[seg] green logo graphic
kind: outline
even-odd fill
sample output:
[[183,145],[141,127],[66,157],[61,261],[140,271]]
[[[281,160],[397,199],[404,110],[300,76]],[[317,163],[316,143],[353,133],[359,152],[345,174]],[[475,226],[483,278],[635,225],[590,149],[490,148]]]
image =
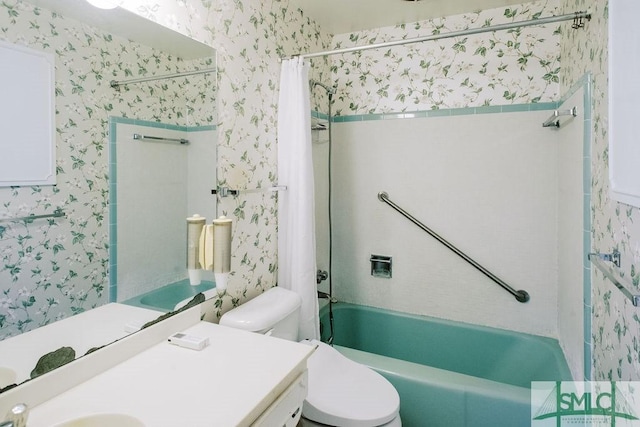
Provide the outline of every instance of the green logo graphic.
[[532,383],[532,427],[543,426],[609,426],[613,427],[632,426],[640,426],[640,423],[634,423],[639,419],[637,413],[638,406],[635,400],[636,395],[640,390],[638,383],[624,382],[581,382],[557,381]]

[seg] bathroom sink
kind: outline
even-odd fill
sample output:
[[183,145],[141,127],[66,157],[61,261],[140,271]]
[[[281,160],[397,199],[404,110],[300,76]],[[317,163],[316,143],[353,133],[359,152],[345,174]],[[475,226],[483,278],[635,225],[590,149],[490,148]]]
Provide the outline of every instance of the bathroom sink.
[[1,367],[0,368],[0,388],[3,388],[9,385],[16,383],[17,378],[16,373],[16,372],[9,368]]
[[118,414],[96,414],[94,415],[86,416],[57,424],[53,427],[133,427],[144,427],[144,424],[136,418],[128,415]]

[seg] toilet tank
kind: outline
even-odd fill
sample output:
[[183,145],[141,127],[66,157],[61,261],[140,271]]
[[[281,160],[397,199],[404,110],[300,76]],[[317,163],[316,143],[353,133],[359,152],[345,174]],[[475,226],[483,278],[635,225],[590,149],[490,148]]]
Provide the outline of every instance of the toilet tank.
[[229,311],[222,316],[219,323],[221,325],[258,333],[265,334],[297,342],[298,336],[298,322],[301,299],[295,292],[282,288],[274,287],[236,308]]

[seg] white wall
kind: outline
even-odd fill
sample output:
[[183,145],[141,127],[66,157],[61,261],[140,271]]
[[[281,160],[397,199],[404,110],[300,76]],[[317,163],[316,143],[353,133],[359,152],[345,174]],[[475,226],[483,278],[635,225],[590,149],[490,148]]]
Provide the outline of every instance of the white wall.
[[558,149],[558,277],[558,336],[574,379],[579,380],[584,377],[584,353],[583,349],[584,337],[584,304],[583,286],[584,278],[584,252],[583,237],[584,233],[583,196],[583,171],[584,109],[583,104],[584,90],[581,88],[562,104],[559,110],[567,110],[573,107],[578,107],[578,116],[574,118],[562,118],[560,128],[556,131],[560,138]]
[[[558,134],[540,125],[550,111],[539,111],[338,123],[334,125],[333,146],[334,290],[339,300],[549,336],[557,336],[557,152]],[[387,191],[391,199],[516,289],[524,289],[531,294],[531,302],[521,303],[377,198],[379,191]],[[370,276],[370,254],[393,256],[393,279],[381,279]]]

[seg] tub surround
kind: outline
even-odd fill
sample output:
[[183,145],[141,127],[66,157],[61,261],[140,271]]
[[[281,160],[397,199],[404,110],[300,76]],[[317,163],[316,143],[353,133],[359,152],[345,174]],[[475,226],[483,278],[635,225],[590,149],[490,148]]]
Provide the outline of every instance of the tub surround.
[[[306,360],[315,349],[310,346],[244,332],[201,321],[201,307],[195,307],[111,345],[102,351],[87,356],[23,386],[0,395],[0,413],[19,402],[26,402],[31,408],[29,427],[48,426],[99,413],[126,415],[134,417],[147,426],[170,425],[208,426],[213,424],[221,426],[248,426],[261,416],[270,416],[265,411],[286,391],[301,402],[306,394]],[[175,332],[185,332],[192,335],[209,338],[210,345],[199,352],[170,344],[165,340]]]
[[[341,301],[552,337],[557,337],[557,160],[558,133],[542,127],[542,122],[549,117],[551,104],[530,104],[494,110],[468,109],[439,110],[414,117],[386,117],[379,121],[370,115],[367,120],[338,122],[333,125],[332,179],[341,186],[332,196],[333,216],[333,257],[333,275],[334,295]],[[379,191],[386,191],[392,200],[516,289],[525,289],[532,297],[524,305],[376,197]],[[370,275],[370,254],[393,255],[393,278],[383,279]],[[328,144],[314,146],[315,153],[326,156]],[[318,252],[327,255],[326,246]]]

